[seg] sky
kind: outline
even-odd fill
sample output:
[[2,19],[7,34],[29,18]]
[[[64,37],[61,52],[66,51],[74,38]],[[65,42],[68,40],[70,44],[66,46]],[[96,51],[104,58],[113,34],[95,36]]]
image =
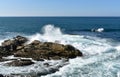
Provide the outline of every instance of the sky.
[[120,16],[120,0],[0,0],[0,16]]

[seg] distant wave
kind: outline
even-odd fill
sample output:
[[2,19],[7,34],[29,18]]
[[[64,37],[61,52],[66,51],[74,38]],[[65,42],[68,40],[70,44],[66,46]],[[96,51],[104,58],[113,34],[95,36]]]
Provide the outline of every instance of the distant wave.
[[[78,32],[91,32],[93,30],[91,29],[73,29],[75,30],[70,30],[68,31],[72,31],[75,32],[73,31]],[[120,29],[104,29],[104,32],[120,32]],[[97,30],[96,28],[95,30]],[[93,29],[94,29],[94,28],[93,27]],[[99,28],[98,27],[98,29],[99,29]]]
[[104,28],[100,28],[96,29],[91,29],[92,32],[103,32],[104,30]]

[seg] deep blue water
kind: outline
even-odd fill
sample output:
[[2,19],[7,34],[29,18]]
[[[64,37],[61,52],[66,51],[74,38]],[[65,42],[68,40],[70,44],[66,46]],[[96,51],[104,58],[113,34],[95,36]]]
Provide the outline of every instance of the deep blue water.
[[[12,33],[10,32],[14,33],[29,34],[33,34],[38,32],[42,32],[41,29],[44,26],[48,24],[52,24],[56,26],[61,28],[63,33],[76,34],[82,34],[94,36],[94,35],[100,37],[109,38],[114,39],[119,41],[120,35],[120,17],[0,17],[0,35],[6,35],[6,33]],[[104,32],[99,33],[91,32],[91,29],[96,29],[98,28],[103,28],[105,29]]]

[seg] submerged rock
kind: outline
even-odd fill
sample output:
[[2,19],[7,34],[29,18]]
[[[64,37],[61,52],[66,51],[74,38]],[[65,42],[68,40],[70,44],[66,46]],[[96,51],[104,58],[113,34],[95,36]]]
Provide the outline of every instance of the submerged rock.
[[8,60],[1,58],[0,57],[0,62],[8,61]]
[[11,66],[25,66],[30,65],[35,63],[30,60],[26,59],[21,59],[19,60],[15,60],[11,62],[6,64],[6,65]]

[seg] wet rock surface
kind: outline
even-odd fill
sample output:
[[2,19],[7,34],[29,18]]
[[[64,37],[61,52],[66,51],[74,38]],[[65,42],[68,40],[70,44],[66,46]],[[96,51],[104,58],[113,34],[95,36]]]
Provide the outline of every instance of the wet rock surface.
[[16,52],[18,46],[23,46],[25,42],[26,43],[28,40],[28,39],[24,37],[21,36],[17,36],[12,39],[6,40],[5,40],[0,47],[0,56],[7,56],[11,55],[15,52]]
[[15,49],[19,46],[22,46],[24,43],[28,41],[28,39],[24,37],[20,36],[17,36],[12,39],[6,40],[2,43],[3,50],[4,49],[6,51],[12,51],[17,50]]
[[30,65],[35,63],[30,60],[26,59],[18,59],[20,60],[15,60],[6,64],[6,65],[11,66],[25,66]]
[[42,59],[46,59],[51,60],[52,59],[57,60],[63,58],[74,58],[78,56],[82,56],[82,53],[78,50],[72,46],[70,45],[64,45],[55,43],[49,42],[42,43],[36,40],[34,41],[30,44],[27,45],[20,49],[16,52],[14,54],[15,57],[20,57],[33,58],[34,60],[38,60],[42,58]]
[[52,59],[57,60],[63,58],[74,58],[78,56],[82,56],[82,53],[77,49],[70,45],[64,45],[56,43],[48,42],[41,42],[37,40],[36,40],[29,44],[24,44],[29,40],[26,38],[21,36],[17,36],[10,40],[5,40],[2,44],[2,46],[0,46],[0,56],[4,56],[13,55],[16,57],[19,57],[32,58],[35,60],[47,59],[50,60]]

